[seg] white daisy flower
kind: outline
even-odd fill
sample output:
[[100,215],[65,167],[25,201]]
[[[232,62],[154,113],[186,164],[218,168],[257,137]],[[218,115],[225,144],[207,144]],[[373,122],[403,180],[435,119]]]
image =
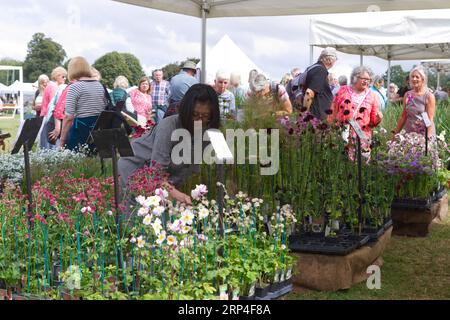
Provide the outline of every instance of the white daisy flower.
[[162,206],[158,206],[154,208],[153,211],[152,211],[155,216],[161,216],[161,215],[165,210],[166,209]]
[[138,210],[137,215],[139,216],[143,216],[148,214],[149,210],[149,208],[147,207],[142,207]]
[[159,235],[161,233],[162,227],[161,220],[158,218],[156,218],[154,222],[154,223],[151,224],[153,228],[156,235]]
[[170,236],[167,237],[167,244],[170,245],[175,245],[177,244],[177,240],[175,236],[170,235]]
[[166,240],[166,233],[167,232],[163,231],[158,235],[158,239],[156,241],[157,244],[160,245]]
[[143,248],[145,244],[145,241],[142,236],[139,236],[137,239],[137,245],[139,248]]
[[202,219],[207,218],[209,214],[209,210],[205,208],[201,208],[199,211],[199,218]]
[[152,221],[152,219],[151,215],[147,214],[144,218],[143,220],[143,224],[146,225],[150,225]]
[[183,224],[183,225],[190,224],[188,225],[192,224],[194,217],[194,215],[192,211],[188,209],[185,209],[181,214],[181,220]]

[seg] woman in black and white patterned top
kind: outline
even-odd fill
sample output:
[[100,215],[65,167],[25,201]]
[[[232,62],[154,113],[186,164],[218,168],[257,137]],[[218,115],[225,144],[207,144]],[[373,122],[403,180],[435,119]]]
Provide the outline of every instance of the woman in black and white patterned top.
[[[92,76],[91,68],[88,62],[83,57],[76,57],[70,60],[68,67],[69,78],[79,78],[80,80],[70,86],[67,96],[65,114],[61,136],[61,145],[71,150],[76,150],[79,146],[86,143],[90,132],[93,128],[100,113],[105,110],[107,103],[105,95],[105,90],[102,84]],[[89,146],[91,150],[93,146]]]

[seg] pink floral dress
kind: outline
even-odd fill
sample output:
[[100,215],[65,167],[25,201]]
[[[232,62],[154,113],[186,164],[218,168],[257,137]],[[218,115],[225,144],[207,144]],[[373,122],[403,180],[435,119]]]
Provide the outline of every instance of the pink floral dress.
[[[377,115],[380,111],[380,104],[373,91],[371,91],[369,87],[366,91],[357,94],[351,86],[341,86],[336,95],[333,101],[333,116],[339,125],[348,125],[349,120],[353,119],[358,123],[362,130],[370,140],[372,136],[372,128],[376,127],[379,123],[377,120]],[[355,144],[356,133],[352,128],[350,131],[349,147]],[[370,152],[370,143],[368,142],[362,141],[362,152]]]
[[138,89],[134,89],[136,90],[133,90],[129,93],[131,100],[133,106],[137,114],[142,116],[148,119],[151,117],[152,111],[152,99],[151,95],[143,93]]

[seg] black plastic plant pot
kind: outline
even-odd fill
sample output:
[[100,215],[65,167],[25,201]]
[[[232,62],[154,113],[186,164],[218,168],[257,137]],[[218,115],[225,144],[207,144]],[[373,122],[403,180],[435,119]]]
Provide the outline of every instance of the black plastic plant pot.
[[239,296],[239,300],[255,300],[255,295],[251,295],[253,296]]
[[255,288],[255,296],[261,298],[267,296],[269,292],[270,286],[269,284],[264,285],[266,286],[260,287],[258,284]]
[[282,283],[280,282],[274,282],[270,284],[269,292],[274,292],[280,290],[282,287]]

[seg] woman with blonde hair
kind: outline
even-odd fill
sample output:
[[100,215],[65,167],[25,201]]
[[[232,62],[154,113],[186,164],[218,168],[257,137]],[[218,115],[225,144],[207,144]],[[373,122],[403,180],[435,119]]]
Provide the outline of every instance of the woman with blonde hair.
[[[61,146],[71,150],[78,150],[80,146],[87,143],[90,132],[94,127],[98,117],[106,108],[108,101],[106,95],[106,89],[97,79],[92,77],[91,67],[84,57],[75,57],[69,62],[68,71],[70,79],[78,79],[78,81],[70,86],[67,95],[65,110],[65,115],[63,121],[61,136]],[[93,145],[88,145],[91,152],[93,149]]]
[[129,83],[128,79],[124,76],[120,75],[115,80],[113,84],[113,89],[110,95],[112,104],[116,107],[119,103],[120,110],[125,112],[125,110],[131,115],[135,118],[137,117],[135,110],[132,104],[130,96],[128,94],[127,90],[129,87]]
[[35,93],[34,99],[32,103],[32,110],[36,111],[36,117],[40,117],[40,113],[43,97],[44,91],[49,81],[48,75],[42,74],[38,77],[38,89]]
[[[403,98],[403,110],[401,114],[396,128],[393,133],[397,135],[404,127],[406,133],[413,132],[419,133],[425,135],[425,130],[427,130],[428,138],[435,134],[435,127],[433,121],[435,113],[435,97],[431,92],[427,85],[427,76],[426,72],[422,66],[418,66],[411,70],[409,77],[410,87],[413,89],[406,92]],[[431,123],[430,127],[426,128],[424,121],[424,112],[427,115]]]
[[67,70],[62,67],[57,67],[52,71],[51,76],[52,82],[49,82],[44,91],[40,112],[40,116],[44,118],[43,121],[40,138],[40,149],[53,149],[55,143],[48,140],[48,132],[52,130],[49,126],[49,121],[51,117],[58,98],[66,86],[65,83],[67,76]]

